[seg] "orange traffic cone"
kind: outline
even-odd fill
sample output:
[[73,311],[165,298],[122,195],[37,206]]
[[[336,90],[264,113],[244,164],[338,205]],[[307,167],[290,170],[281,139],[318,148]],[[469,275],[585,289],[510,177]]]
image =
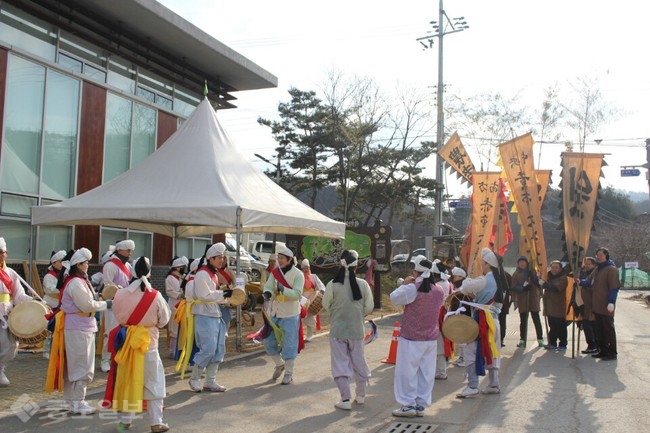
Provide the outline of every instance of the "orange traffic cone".
[[381,361],[382,363],[395,364],[396,362],[396,355],[397,351],[398,339],[401,329],[399,320],[394,323],[393,333],[391,339],[391,344],[389,349],[389,353],[387,359]]

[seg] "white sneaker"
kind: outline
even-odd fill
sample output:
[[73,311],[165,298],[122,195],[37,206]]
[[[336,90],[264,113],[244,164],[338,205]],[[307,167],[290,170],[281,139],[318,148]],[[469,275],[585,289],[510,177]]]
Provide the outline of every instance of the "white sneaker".
[[455,396],[458,398],[470,398],[478,395],[481,392],[476,388],[471,388],[468,386],[460,393]]
[[228,389],[225,387],[220,385],[216,382],[208,381],[203,388],[204,391],[213,392],[224,392]]
[[105,359],[101,361],[101,363],[100,367],[102,372],[106,373],[110,371],[111,365],[111,361]]
[[278,366],[275,367],[272,377],[273,380],[277,380],[280,376],[284,370],[285,367],[283,363],[282,365]]
[[448,376],[446,373],[439,373],[435,375],[435,380],[447,380]]
[[335,407],[344,410],[351,410],[351,404],[350,400],[346,400],[348,401],[340,401],[335,404]]
[[198,380],[190,379],[188,383],[190,388],[193,392],[201,392],[203,388],[200,380]]
[[287,385],[291,383],[292,383],[293,379],[292,374],[286,373],[285,373],[282,380],[281,384],[283,385]]
[[9,380],[5,374],[3,370],[0,370],[0,385],[1,387],[5,387],[10,385],[10,381]]
[[484,390],[481,392],[484,394],[500,394],[500,388],[497,386],[489,386]]
[[403,406],[400,408],[392,411],[392,415],[398,417],[413,417],[417,416],[417,411],[415,406]]
[[355,399],[356,403],[359,404],[364,404],[365,402],[365,396],[356,396]]
[[70,413],[74,414],[87,415],[94,414],[96,411],[96,409],[88,404],[85,400],[76,402],[72,402],[70,406]]

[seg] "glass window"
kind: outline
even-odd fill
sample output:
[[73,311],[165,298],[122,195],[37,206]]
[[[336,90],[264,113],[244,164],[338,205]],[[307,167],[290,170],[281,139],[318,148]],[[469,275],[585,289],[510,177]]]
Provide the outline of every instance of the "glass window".
[[105,131],[104,164],[103,183],[107,182],[128,170],[130,163],[130,154],[132,105],[131,101],[111,93],[108,93]]
[[115,55],[111,55],[109,58],[109,69],[107,79],[108,84],[113,86],[128,93],[133,94],[135,93],[135,69],[132,63]]
[[171,98],[167,98],[160,95],[156,95],[155,98],[155,103],[160,106],[166,109],[171,111],[173,107],[173,102]]
[[38,239],[35,260],[45,260],[49,261],[52,251],[66,250],[66,251],[72,248],[72,228],[65,226],[42,226],[38,228]]
[[85,64],[84,67],[83,74],[96,81],[98,81],[104,83],[106,82],[106,72],[103,70],[87,64]]
[[51,61],[55,61],[56,43],[57,36],[55,27],[3,2],[2,2],[0,14],[0,40],[10,45],[14,46],[31,54],[44,58]]
[[61,199],[68,198],[74,195],[75,166],[79,110],[80,81],[49,69],[47,76],[46,103],[44,129],[43,154],[41,196],[52,199]]
[[200,103],[199,95],[195,93],[183,88],[179,86],[176,86],[174,94],[174,111],[183,115],[188,116],[193,112],[195,107]]
[[173,86],[171,82],[157,75],[152,72],[139,68],[138,71],[138,83],[142,84],[159,93],[166,95],[173,96]]
[[202,238],[195,237],[191,238],[181,238],[176,240],[176,255],[180,257],[181,256],[185,256],[190,259],[202,257],[206,250],[207,246],[211,245],[211,238]]
[[59,47],[60,49],[72,54],[77,57],[83,59],[96,65],[101,68],[106,67],[106,56],[103,49],[100,48],[77,36],[62,30],[60,31]]
[[30,217],[31,215],[31,207],[37,205],[37,199],[32,197],[21,196],[3,193],[1,196],[1,203],[0,207],[2,215]]
[[25,222],[9,220],[0,220],[0,231],[6,242],[9,253],[8,260],[29,260],[29,254],[30,234],[31,226],[29,222]]
[[152,245],[153,237],[152,233],[135,231],[116,228],[102,227],[100,233],[100,249],[102,256],[107,250],[110,245],[115,245],[118,240],[130,239],[135,242],[135,249],[132,253],[131,258],[131,262],[141,256],[146,256],[151,260]]
[[155,149],[156,125],[156,110],[144,106],[136,103],[135,106],[133,128],[132,153],[131,158],[131,167],[134,167],[156,150]]
[[137,91],[137,95],[142,98],[152,103],[156,102],[155,101],[155,93],[140,86],[138,86]]
[[1,161],[3,190],[24,193],[38,194],[40,166],[40,157],[44,91],[45,83],[45,68],[14,55],[10,55],[7,74],[4,138],[2,145],[2,156]]
[[62,66],[71,70],[75,72],[82,73],[83,63],[75,58],[69,56],[62,53],[59,53],[58,63]]

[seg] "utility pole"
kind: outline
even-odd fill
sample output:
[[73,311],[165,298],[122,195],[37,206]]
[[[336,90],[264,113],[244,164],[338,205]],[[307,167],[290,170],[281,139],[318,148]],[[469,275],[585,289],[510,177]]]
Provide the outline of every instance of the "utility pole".
[[444,181],[443,177],[444,173],[444,161],[440,155],[440,151],[443,146],[444,136],[444,122],[443,99],[444,84],[443,77],[443,36],[453,33],[459,32],[469,28],[464,17],[449,19],[443,7],[443,0],[439,0],[438,21],[429,22],[437,33],[415,39],[427,49],[433,47],[434,38],[438,38],[438,69],[437,92],[437,122],[436,145],[436,178],[437,188],[434,199],[435,206],[434,221],[434,235],[438,236],[442,235],[442,219],[443,201]]
[[648,182],[649,192],[649,198],[650,196],[650,138],[649,138],[645,140],[647,156],[646,155],[647,160],[646,165],[646,177]]

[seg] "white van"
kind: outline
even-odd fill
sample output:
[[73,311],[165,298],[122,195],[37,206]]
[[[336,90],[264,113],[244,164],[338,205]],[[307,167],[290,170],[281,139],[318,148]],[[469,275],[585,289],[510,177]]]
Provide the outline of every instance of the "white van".
[[[264,262],[268,262],[269,257],[273,252],[273,240],[258,240],[256,241],[251,241],[250,246],[250,250],[251,254],[257,257]],[[286,244],[283,242],[276,241],[275,255],[282,251],[286,248]]]
[[[234,271],[236,264],[236,259],[237,253],[236,244],[233,238],[226,236],[224,244],[226,245],[226,255],[229,261],[229,265]],[[247,253],[243,246],[240,245],[240,257],[239,261],[240,265],[240,272],[250,273],[252,269],[251,261],[248,257]]]

